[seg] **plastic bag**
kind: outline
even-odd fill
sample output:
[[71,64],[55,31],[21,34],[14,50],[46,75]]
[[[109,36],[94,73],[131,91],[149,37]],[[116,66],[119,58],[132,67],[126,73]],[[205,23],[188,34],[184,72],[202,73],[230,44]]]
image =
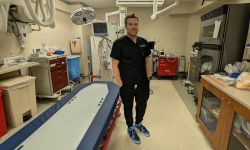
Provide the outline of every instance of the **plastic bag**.
[[201,73],[203,73],[207,71],[209,71],[209,73],[212,69],[212,62],[206,62],[202,64],[201,69]]
[[250,72],[242,72],[238,78],[237,79],[236,84],[236,88],[250,90]]
[[233,74],[234,73],[239,73],[240,71],[241,66],[241,62],[235,62],[233,65],[231,64],[226,65],[224,69],[229,75]]
[[230,77],[217,74],[214,74],[214,78],[215,78],[220,81],[227,85],[234,85],[236,81],[236,80],[237,79],[233,78]]

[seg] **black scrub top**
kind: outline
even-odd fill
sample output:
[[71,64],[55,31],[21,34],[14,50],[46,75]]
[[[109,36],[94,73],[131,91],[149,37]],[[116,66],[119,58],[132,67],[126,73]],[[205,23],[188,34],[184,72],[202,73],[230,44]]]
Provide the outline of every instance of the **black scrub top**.
[[146,67],[145,58],[149,56],[151,53],[148,43],[144,38],[137,36],[136,44],[132,39],[131,39],[127,36],[123,36],[115,41],[112,47],[112,49],[110,57],[115,58],[113,59],[119,60],[119,64],[118,69],[119,67],[120,75],[124,85],[140,84],[148,80],[147,78]]

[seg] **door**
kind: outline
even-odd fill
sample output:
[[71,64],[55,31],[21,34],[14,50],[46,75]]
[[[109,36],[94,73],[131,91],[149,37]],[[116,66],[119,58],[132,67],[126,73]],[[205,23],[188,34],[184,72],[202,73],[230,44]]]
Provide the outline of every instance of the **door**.
[[234,113],[232,116],[232,120],[229,127],[231,128],[230,136],[227,147],[228,150],[249,150],[250,148],[250,110],[248,109],[244,106],[239,103],[236,103],[236,107],[234,109]]
[[225,113],[226,107],[226,100],[225,100],[223,92],[222,92],[209,83],[203,79],[201,79],[200,89],[198,102],[198,106],[196,118],[198,123],[199,123],[201,128],[212,144],[215,149],[217,146],[217,140],[223,130],[223,125],[226,112]]

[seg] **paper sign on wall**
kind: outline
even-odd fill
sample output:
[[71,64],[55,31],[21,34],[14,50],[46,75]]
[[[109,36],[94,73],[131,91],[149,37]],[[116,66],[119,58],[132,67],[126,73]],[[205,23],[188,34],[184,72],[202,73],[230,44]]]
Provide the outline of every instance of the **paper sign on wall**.
[[82,41],[79,39],[73,39],[72,41],[71,39],[71,43],[70,46],[72,54],[80,54],[82,51]]

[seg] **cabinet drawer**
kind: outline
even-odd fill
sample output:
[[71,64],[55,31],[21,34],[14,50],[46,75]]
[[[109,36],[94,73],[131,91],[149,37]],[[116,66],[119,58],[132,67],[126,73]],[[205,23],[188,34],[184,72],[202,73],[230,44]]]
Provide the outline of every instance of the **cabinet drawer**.
[[64,58],[60,58],[58,59],[50,60],[49,64],[50,62],[50,69],[51,71],[64,67],[66,67],[66,59]]
[[167,64],[172,65],[176,64],[177,66],[178,62],[177,60],[175,61],[165,60],[161,60],[160,59],[159,64]]
[[52,80],[53,90],[53,92],[56,92],[60,90],[66,86],[68,85],[68,80],[67,76],[58,76]]
[[67,71],[66,66],[62,66],[61,68],[57,69],[56,68],[52,70],[51,71],[51,76],[57,76],[66,75],[67,77]]
[[53,92],[55,92],[62,89],[63,88],[68,85],[68,80],[67,71],[64,69],[57,69],[59,70],[55,70],[51,72],[52,84],[53,88]]
[[161,76],[175,76],[177,73],[177,69],[173,69],[165,68],[164,69],[162,68],[160,69],[158,69],[158,75]]
[[177,66],[158,66],[158,69],[161,70],[166,70],[164,69],[173,70],[177,70]]
[[50,64],[58,63],[62,63],[62,62],[66,63],[66,58],[64,57],[65,58],[60,58],[54,59],[49,61]]
[[57,69],[59,70],[55,70],[51,72],[51,75],[52,81],[56,80],[60,80],[61,82],[61,80],[66,78],[67,80],[67,71],[64,69]]
[[159,59],[158,57],[158,62],[161,63],[177,63],[178,62],[178,58],[177,57],[171,58],[164,58],[160,57]]
[[160,63],[158,67],[177,67],[177,65],[176,64],[162,63],[161,65]]

